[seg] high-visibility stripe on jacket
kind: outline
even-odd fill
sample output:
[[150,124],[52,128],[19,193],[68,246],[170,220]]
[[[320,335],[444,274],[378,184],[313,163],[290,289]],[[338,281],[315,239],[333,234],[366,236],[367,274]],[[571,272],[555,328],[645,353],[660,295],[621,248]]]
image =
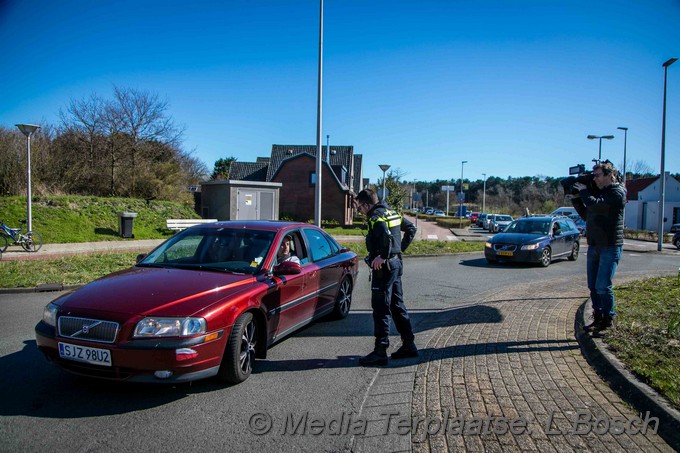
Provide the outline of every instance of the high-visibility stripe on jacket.
[[[373,258],[379,255],[385,259],[390,258],[404,251],[410,243],[415,235],[416,229],[413,224],[405,219],[398,213],[390,209],[384,203],[378,203],[368,212],[368,233],[366,237],[366,244],[369,257]],[[402,230],[405,234],[402,241]]]

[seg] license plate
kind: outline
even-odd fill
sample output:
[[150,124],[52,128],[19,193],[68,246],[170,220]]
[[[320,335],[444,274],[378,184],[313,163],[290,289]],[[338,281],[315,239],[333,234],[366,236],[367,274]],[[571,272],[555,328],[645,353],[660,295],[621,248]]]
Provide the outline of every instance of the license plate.
[[88,347],[64,343],[58,343],[59,349],[59,353],[60,357],[65,359],[83,362],[91,364],[106,366],[112,366],[111,359],[111,352],[108,350]]
[[513,256],[513,252],[507,251],[499,251],[496,253],[500,256]]

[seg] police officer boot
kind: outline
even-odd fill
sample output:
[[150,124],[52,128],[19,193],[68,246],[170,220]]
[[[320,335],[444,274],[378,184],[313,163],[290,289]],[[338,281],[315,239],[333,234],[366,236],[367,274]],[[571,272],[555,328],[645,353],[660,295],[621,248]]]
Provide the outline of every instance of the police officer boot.
[[594,310],[593,313],[593,321],[591,324],[584,326],[584,330],[587,332],[591,332],[597,330],[600,326],[601,322],[602,324],[603,317],[602,313],[598,310]]
[[391,358],[394,359],[411,358],[418,357],[419,353],[415,344],[412,340],[411,342],[403,342],[402,346],[395,351],[391,354]]
[[363,366],[382,366],[387,365],[388,361],[386,350],[387,350],[387,346],[380,345],[376,345],[374,351],[367,355],[359,359],[359,364]]

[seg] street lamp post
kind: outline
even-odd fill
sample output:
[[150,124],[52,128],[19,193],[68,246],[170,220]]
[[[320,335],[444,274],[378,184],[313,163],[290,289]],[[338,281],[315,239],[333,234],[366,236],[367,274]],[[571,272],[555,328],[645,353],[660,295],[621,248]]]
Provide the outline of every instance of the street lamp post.
[[385,186],[386,172],[390,167],[391,166],[386,164],[382,164],[378,167],[383,171],[383,175],[382,190],[381,201],[385,202]]
[[602,139],[612,140],[615,137],[612,135],[600,136],[592,135],[588,135],[587,138],[590,139],[599,139],[599,145],[598,160],[598,164],[600,160],[601,162],[601,153]]
[[[625,190],[626,182],[626,159],[627,137],[627,133],[628,127],[617,127],[617,129],[625,131],[624,132],[624,141],[623,164],[623,175],[622,182]],[[625,203],[624,205],[624,228],[626,223],[625,208]]]
[[665,140],[666,118],[666,104],[667,82],[667,73],[668,67],[677,61],[677,58],[671,58],[662,65],[664,68],[664,85],[663,100],[662,123],[661,155],[660,170],[660,176],[661,180],[660,189],[660,197],[658,236],[658,245],[657,250],[662,251],[664,224],[665,185]]
[[624,131],[624,142],[623,163],[623,182],[625,188],[626,174],[626,165],[627,159],[626,161],[627,135],[628,127],[620,127],[616,128]]
[[322,215],[321,211],[322,199],[322,105],[323,65],[323,0],[320,0],[319,19],[318,77],[317,90],[317,132],[316,143],[317,153],[315,165],[316,175],[315,200],[315,224],[320,228]]
[[484,173],[482,173],[483,179],[483,201],[482,212],[486,212],[485,207],[485,196],[486,178],[486,174]]
[[460,226],[462,229],[462,219],[463,213],[462,215],[463,198],[464,194],[463,193],[463,178],[464,164],[468,162],[469,161],[462,161],[461,166],[461,182],[460,186],[459,203],[459,212]]
[[30,148],[32,136],[40,126],[29,124],[16,124],[16,126],[27,138],[27,220],[27,226],[26,224],[27,232],[32,230],[32,219],[31,200],[32,196],[31,189],[31,150]]

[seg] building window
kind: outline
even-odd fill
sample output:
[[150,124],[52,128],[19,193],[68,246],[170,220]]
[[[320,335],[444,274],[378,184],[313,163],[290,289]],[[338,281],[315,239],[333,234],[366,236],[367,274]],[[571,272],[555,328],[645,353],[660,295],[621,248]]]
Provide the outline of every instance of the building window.
[[315,186],[316,184],[316,172],[310,172],[310,176],[309,183],[310,186]]

